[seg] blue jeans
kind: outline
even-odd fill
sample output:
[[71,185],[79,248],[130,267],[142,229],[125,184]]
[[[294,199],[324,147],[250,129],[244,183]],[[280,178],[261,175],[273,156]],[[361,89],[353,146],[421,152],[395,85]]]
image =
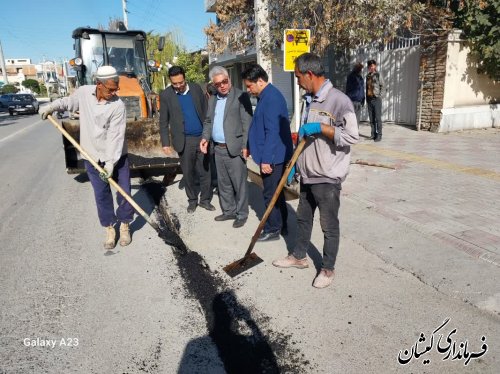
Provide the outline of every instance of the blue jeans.
[[[93,189],[97,208],[98,215],[101,225],[105,227],[113,225],[118,221],[126,223],[129,223],[133,220],[134,210],[128,201],[120,194],[116,193],[118,207],[115,216],[112,192],[109,184],[101,180],[97,171],[90,162],[84,160],[85,167]],[[122,189],[130,195],[131,190],[130,181],[130,175],[129,164],[127,155],[123,155],[115,165],[112,178],[119,184]]]
[[299,203],[297,211],[297,242],[292,254],[296,259],[305,259],[312,233],[314,214],[317,207],[320,213],[320,224],[324,234],[323,255],[322,269],[333,270],[338,252],[340,235],[338,214],[340,203],[340,196],[341,184],[334,184],[323,183],[319,184],[300,184],[300,192]]

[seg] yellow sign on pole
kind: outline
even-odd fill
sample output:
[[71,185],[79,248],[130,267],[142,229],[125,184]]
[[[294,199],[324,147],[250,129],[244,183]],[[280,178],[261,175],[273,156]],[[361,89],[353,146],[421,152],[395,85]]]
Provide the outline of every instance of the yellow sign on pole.
[[284,71],[289,71],[293,72],[294,70],[295,59],[304,53],[310,52],[310,29],[286,29],[284,32]]

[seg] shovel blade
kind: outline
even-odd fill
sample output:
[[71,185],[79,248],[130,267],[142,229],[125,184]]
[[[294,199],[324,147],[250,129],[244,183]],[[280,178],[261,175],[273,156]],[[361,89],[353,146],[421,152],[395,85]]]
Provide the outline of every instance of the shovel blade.
[[257,265],[264,261],[253,252],[251,254],[228,265],[222,269],[232,278]]

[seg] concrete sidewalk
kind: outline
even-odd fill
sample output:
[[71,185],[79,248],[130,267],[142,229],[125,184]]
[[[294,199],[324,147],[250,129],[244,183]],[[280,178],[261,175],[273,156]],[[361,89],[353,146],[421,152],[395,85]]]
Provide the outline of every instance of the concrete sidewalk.
[[[376,144],[368,139],[370,128],[363,124],[360,130],[363,140],[353,148],[352,161],[360,160],[396,168],[352,164],[350,175],[343,186],[340,216],[342,235],[334,285],[319,291],[310,286],[320,264],[323,235],[316,215],[309,257],[314,266],[303,270],[275,269],[271,264],[273,259],[285,256],[295,242],[297,200],[289,201],[289,236],[279,241],[257,244],[254,250],[265,262],[233,279],[227,278],[221,267],[242,257],[264,211],[260,188],[250,183],[250,218],[243,228],[233,229],[230,222],[216,222],[212,219],[221,211],[211,212],[198,208],[194,214],[186,214],[187,200],[184,192],[175,184],[168,187],[165,197],[169,212],[178,219],[180,235],[188,247],[202,256],[211,270],[225,278],[241,302],[251,310],[263,331],[276,331],[291,338],[304,360],[303,372],[320,373],[338,373],[446,372],[497,373],[500,368],[500,269],[499,265],[500,245],[500,162],[500,131],[496,129],[447,134],[418,132],[399,126],[385,125],[383,141]],[[398,364],[397,353],[413,346],[423,331],[427,337],[449,317],[447,331],[457,328],[456,345],[466,337],[471,351],[479,352],[483,335],[488,345],[487,353],[465,366],[462,360],[444,360],[434,349],[425,360],[414,358],[406,365]],[[217,196],[212,203],[218,207]]]

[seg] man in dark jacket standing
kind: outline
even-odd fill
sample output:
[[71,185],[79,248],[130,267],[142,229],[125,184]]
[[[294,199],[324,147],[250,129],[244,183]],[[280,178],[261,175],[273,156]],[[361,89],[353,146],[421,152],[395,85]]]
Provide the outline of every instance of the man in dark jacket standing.
[[360,116],[360,112],[365,100],[365,90],[364,81],[362,75],[363,63],[359,62],[354,65],[353,69],[350,73],[347,78],[346,87],[346,95],[351,99],[354,108],[357,121],[359,128]]
[[172,66],[168,72],[171,85],[160,93],[160,132],[163,150],[166,155],[172,154],[172,147],[179,154],[181,167],[184,177],[186,194],[188,198],[188,213],[194,213],[198,204],[198,195],[200,206],[211,211],[216,209],[211,203],[213,192],[211,185],[210,157],[202,153],[199,147],[203,128],[203,122],[205,118],[207,109],[207,103],[205,95],[199,85],[195,83],[187,83],[185,79],[185,70],[179,66]]
[[[259,98],[250,127],[248,140],[250,153],[255,163],[259,165],[263,183],[263,192],[265,205],[268,206],[274,194],[285,169],[286,163],[290,160],[293,150],[290,126],[285,98],[278,89],[268,82],[268,75],[260,65],[254,64],[242,73],[242,78],[249,93]],[[287,234],[287,209],[283,190],[266,222],[258,241],[265,241],[278,240],[280,233]]]

